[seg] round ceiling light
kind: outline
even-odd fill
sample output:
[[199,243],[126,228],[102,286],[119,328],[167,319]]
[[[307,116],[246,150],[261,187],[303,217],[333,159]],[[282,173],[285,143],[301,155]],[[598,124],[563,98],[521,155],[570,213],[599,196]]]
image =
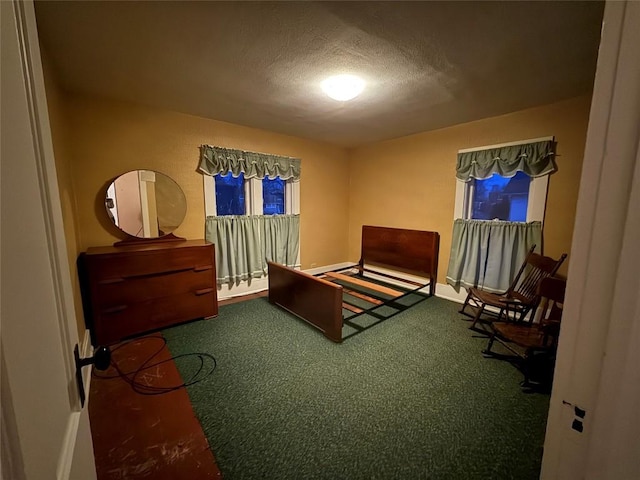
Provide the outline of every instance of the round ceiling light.
[[322,88],[327,95],[333,99],[340,101],[347,101],[352,99],[359,95],[364,90],[365,83],[362,79],[356,76],[347,74],[343,74],[330,77],[323,81],[321,85]]

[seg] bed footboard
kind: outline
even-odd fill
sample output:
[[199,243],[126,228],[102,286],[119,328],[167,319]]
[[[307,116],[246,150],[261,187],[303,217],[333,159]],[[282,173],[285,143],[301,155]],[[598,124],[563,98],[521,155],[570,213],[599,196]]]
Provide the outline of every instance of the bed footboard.
[[273,262],[268,262],[269,296],[269,302],[277,305],[287,310],[323,332],[326,337],[335,342],[341,342],[343,321],[342,314],[342,306],[343,290],[341,286]]

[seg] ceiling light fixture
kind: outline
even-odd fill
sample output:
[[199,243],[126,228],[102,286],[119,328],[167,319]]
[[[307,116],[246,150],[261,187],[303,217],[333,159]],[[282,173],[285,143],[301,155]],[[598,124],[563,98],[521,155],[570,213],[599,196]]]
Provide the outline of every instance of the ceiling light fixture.
[[343,74],[330,77],[323,81],[321,85],[322,88],[327,95],[333,99],[340,101],[347,101],[352,99],[359,95],[363,90],[365,86],[365,82],[360,78],[356,76],[347,74]]

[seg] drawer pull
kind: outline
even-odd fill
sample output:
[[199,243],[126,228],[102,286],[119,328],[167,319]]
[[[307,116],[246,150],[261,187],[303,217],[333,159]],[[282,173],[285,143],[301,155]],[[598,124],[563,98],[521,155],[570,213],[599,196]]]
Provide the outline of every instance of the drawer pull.
[[101,310],[103,314],[111,314],[119,312],[124,310],[128,308],[128,306],[126,305],[120,305],[109,308]]
[[192,269],[196,272],[210,270],[213,268],[212,265],[203,265],[201,266],[196,266]]
[[166,276],[190,270],[188,266],[187,268],[178,268],[163,270],[164,271],[146,273],[130,275],[126,276],[125,279],[140,279],[156,277]]
[[123,278],[112,278],[108,279],[101,280],[97,283],[100,285],[104,285],[118,283],[124,282],[126,280]]
[[197,296],[200,296],[205,294],[210,293],[213,291],[213,288],[206,288],[204,289],[197,290],[193,293]]

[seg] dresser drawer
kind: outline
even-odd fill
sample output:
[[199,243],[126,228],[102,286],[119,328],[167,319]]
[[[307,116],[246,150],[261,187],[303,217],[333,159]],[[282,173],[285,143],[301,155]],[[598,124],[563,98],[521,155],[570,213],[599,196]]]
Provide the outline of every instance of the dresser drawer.
[[101,311],[98,315],[94,331],[96,344],[108,344],[116,342],[128,337],[195,319],[210,317],[217,314],[217,305],[215,289],[210,289],[206,294],[187,293],[126,305],[118,306]]
[[132,255],[130,251],[119,254],[114,254],[94,256],[89,256],[87,260],[89,268],[96,282],[115,281],[122,279],[169,272],[174,272],[196,268],[202,268],[211,267],[213,263],[213,245],[209,248],[203,247],[145,251],[137,252]]
[[114,280],[98,281],[94,295],[96,305],[101,308],[114,306],[122,304],[131,304],[153,299],[185,293],[193,292],[212,287],[215,283],[214,273],[211,265],[203,268],[179,271],[161,272],[148,275],[124,277]]

